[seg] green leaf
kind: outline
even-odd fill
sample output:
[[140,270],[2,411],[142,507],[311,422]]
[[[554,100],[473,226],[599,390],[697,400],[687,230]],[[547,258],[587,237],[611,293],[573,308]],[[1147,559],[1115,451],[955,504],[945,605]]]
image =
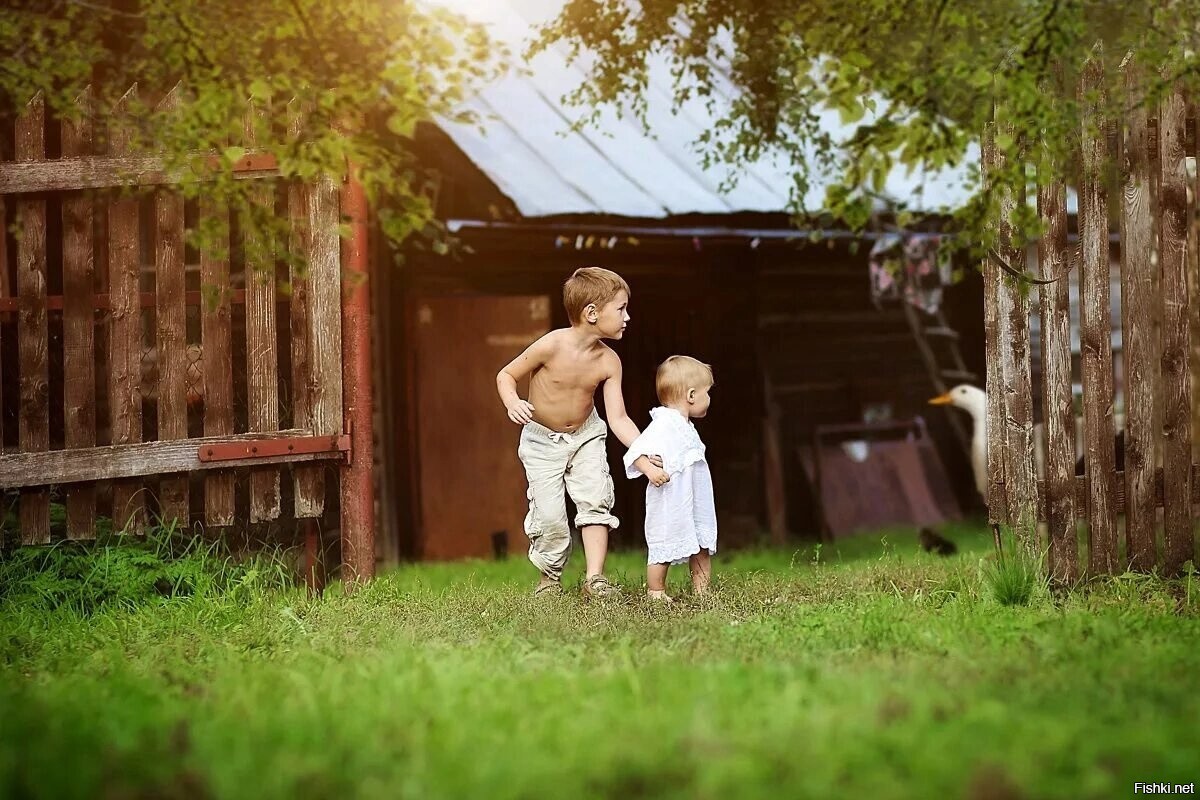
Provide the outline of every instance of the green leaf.
[[251,83],[249,87],[249,92],[251,97],[256,100],[266,100],[270,98],[272,93],[270,85],[265,81],[260,78],[256,78]]
[[866,110],[862,104],[851,98],[846,98],[838,107],[840,120],[843,125],[852,125],[860,121],[865,115]]

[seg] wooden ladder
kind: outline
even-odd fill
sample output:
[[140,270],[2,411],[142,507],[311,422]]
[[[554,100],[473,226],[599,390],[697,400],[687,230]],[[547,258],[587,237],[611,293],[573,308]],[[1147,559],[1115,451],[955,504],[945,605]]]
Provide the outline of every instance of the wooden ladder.
[[[905,316],[931,381],[932,386],[937,394],[943,394],[953,386],[962,383],[974,383],[979,377],[967,369],[959,347],[960,336],[947,322],[940,308],[932,314],[926,314],[908,302],[901,301]],[[961,413],[949,412],[948,416],[953,432],[969,458],[971,437]],[[933,323],[928,325],[923,316]],[[948,359],[947,364],[938,355]],[[941,346],[935,346],[934,341],[940,342]]]

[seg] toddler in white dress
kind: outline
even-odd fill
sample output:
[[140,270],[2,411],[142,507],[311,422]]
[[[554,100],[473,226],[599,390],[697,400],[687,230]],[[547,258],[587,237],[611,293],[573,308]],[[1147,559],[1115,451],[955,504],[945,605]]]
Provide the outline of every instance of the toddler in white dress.
[[[687,356],[672,356],[660,365],[656,378],[656,390],[661,406],[651,410],[651,423],[631,445],[624,458],[627,478],[647,477],[645,533],[648,547],[647,593],[650,598],[670,601],[665,584],[669,565],[689,562],[694,593],[702,594],[707,590],[711,571],[710,556],[716,552],[717,527],[711,475],[705,457],[705,448],[691,420],[706,416],[710,403],[710,392],[714,384],[711,366]],[[662,468],[655,466],[648,458],[652,453],[661,456]]]

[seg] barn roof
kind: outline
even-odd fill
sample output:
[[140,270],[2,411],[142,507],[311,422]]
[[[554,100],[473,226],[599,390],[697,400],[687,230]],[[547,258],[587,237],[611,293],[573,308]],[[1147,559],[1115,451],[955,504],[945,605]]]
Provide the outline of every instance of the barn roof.
[[[464,105],[480,117],[476,125],[443,119],[438,124],[462,150],[528,218],[570,214],[597,214],[644,218],[659,218],[688,213],[787,212],[794,173],[778,154],[767,153],[739,174],[735,186],[725,187],[730,170],[722,165],[705,167],[695,143],[728,109],[738,91],[726,80],[711,112],[703,100],[695,99],[673,112],[673,82],[665,58],[653,60],[646,94],[648,131],[634,118],[605,108],[598,122],[575,132],[568,129],[581,112],[561,99],[586,79],[584,67],[567,64],[564,46],[554,46],[527,62],[520,55],[539,24],[556,16],[564,0],[431,0],[488,26],[491,35],[508,45],[520,67],[468,99]],[[887,182],[885,194],[915,210],[930,212],[955,208],[969,196],[963,179],[978,161],[975,150],[966,166],[942,175],[909,174],[897,167]],[[807,210],[820,211],[829,177],[813,174],[803,202]],[[820,116],[822,127],[839,142],[851,136],[854,127],[841,124],[837,111],[825,111]]]

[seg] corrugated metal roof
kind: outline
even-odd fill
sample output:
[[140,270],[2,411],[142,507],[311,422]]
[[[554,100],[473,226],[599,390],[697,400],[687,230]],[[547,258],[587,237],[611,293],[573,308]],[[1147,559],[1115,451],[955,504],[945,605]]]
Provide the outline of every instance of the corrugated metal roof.
[[[465,104],[480,116],[478,125],[441,120],[441,128],[527,217],[587,213],[652,218],[688,213],[720,214],[739,211],[786,212],[794,180],[791,168],[778,154],[768,153],[739,173],[735,186],[721,191],[730,173],[725,165],[704,169],[696,144],[702,133],[712,128],[732,102],[736,89],[727,82],[721,85],[712,111],[699,97],[673,109],[673,83],[665,56],[652,62],[646,95],[648,131],[635,119],[604,108],[598,123],[577,131],[568,130],[581,111],[566,105],[561,98],[587,79],[586,66],[567,64],[564,46],[551,47],[527,63],[518,56],[520,69],[489,85]],[[556,16],[564,0],[431,0],[488,26],[492,35],[519,55],[539,24]],[[890,177],[884,193],[916,210],[936,210],[960,205],[968,196],[962,178],[978,159],[975,152],[967,165],[944,176],[907,175],[899,168]],[[809,210],[820,210],[828,181],[814,173],[803,202]],[[836,111],[821,114],[821,124],[837,141],[846,139],[854,129],[840,124]]]

